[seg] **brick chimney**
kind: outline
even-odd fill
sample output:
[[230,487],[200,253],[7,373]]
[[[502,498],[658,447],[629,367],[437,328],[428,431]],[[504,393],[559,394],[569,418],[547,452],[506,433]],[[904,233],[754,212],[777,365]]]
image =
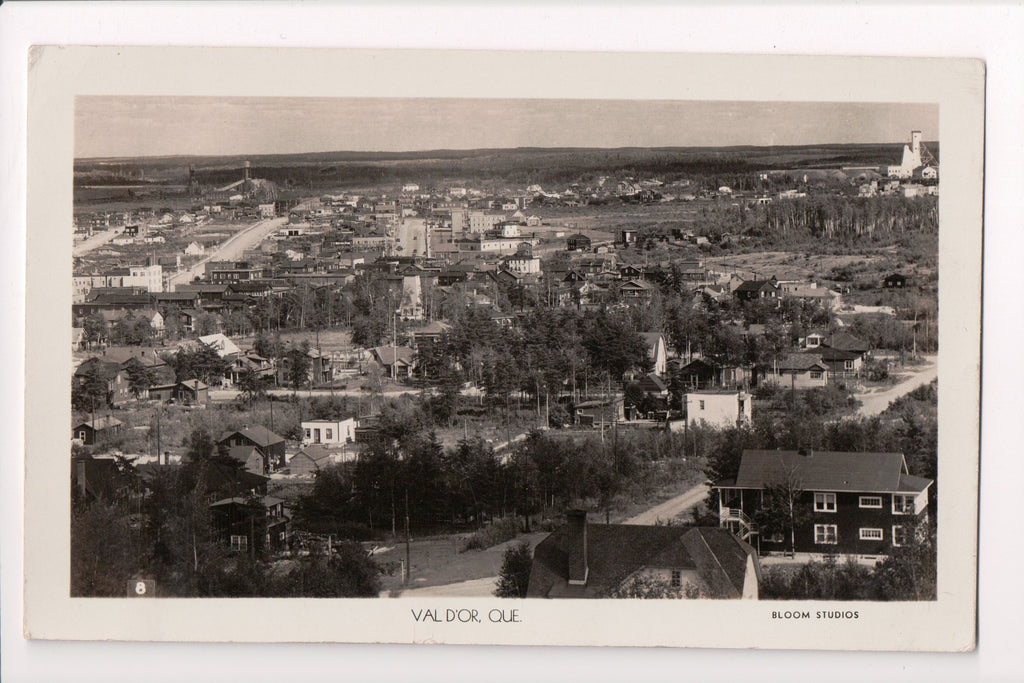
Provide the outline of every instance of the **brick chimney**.
[[568,535],[568,584],[573,585],[586,585],[589,571],[587,560],[587,511],[578,509],[567,511]]

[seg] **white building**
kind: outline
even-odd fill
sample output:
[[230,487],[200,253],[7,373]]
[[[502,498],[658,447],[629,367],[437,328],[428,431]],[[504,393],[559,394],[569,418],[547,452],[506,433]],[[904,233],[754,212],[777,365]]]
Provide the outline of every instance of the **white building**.
[[314,444],[323,444],[327,446],[348,444],[354,441],[354,430],[357,425],[355,418],[350,417],[342,420],[315,420],[303,421],[301,425],[303,437],[302,441],[303,445]]
[[690,425],[699,425],[703,423],[709,426],[723,428],[732,427],[744,424],[750,424],[752,420],[752,400],[750,395],[744,392],[734,391],[703,391],[685,394],[684,399],[685,418]]
[[503,265],[510,271],[522,275],[540,273],[541,267],[541,262],[540,258],[529,255],[516,254],[516,255],[505,257],[502,261]]
[[274,218],[276,214],[275,207],[274,203],[267,203],[265,204],[259,204],[258,207],[259,216],[263,219]]
[[197,256],[205,254],[205,249],[204,245],[198,242],[193,241],[185,248],[184,253],[190,256]]
[[911,145],[904,145],[902,159],[900,165],[888,166],[887,171],[888,178],[907,178],[911,177],[914,171],[923,165],[921,151],[921,141],[922,135],[921,131],[911,131]]
[[420,189],[420,185],[413,183],[408,183],[402,186],[402,191],[407,193],[414,192],[418,192]]

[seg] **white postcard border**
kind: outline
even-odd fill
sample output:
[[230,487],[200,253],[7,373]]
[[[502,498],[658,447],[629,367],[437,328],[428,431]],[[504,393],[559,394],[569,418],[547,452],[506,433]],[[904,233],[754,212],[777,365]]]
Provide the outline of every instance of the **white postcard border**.
[[[27,269],[25,623],[31,637],[69,639],[405,642],[921,650],[961,650],[973,647],[975,628],[980,324],[983,67],[973,60],[654,55],[593,53],[382,52],[250,49],[49,47],[30,58]],[[68,599],[67,476],[67,379],[70,375],[70,307],[58,305],[70,290],[71,172],[74,94],[197,95],[619,98],[787,101],[939,102],[943,167],[940,252],[940,400],[939,599],[934,603],[785,603],[569,601],[441,600],[142,600]],[[411,621],[410,607],[521,609],[523,624],[424,626]],[[860,610],[858,621],[771,623],[770,611],[803,607],[813,612],[824,607]],[[558,72],[555,83],[539,82],[535,73]],[[711,623],[730,624],[728,636],[707,627]],[[334,72],[345,78],[323,79]]]

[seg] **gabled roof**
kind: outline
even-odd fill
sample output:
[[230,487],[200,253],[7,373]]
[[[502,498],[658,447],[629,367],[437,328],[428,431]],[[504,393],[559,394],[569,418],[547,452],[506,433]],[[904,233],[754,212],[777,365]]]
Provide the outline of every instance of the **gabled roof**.
[[330,452],[324,446],[317,444],[312,444],[303,447],[293,458],[300,455],[304,455],[309,458],[315,463],[319,463],[330,458]]
[[822,344],[836,350],[847,351],[859,354],[868,351],[871,345],[849,333],[840,331],[833,334],[823,339]]
[[246,426],[237,430],[225,432],[217,442],[223,442],[235,434],[240,434],[261,448],[284,442],[284,438],[274,433],[261,425],[254,425],[252,426]]
[[[119,426],[123,424],[120,420],[110,416],[101,416],[96,418],[95,419],[95,430],[97,431],[113,427]],[[79,427],[86,426],[92,428],[93,426],[93,420],[86,420],[79,423],[75,426],[76,431]]]
[[931,484],[931,480],[908,476],[904,455],[897,453],[816,452],[803,455],[796,451],[746,450],[743,454],[734,487],[758,489],[783,483],[791,476],[801,490],[864,492],[892,492],[902,490],[922,490]]
[[401,364],[411,365],[417,353],[411,348],[404,346],[393,347],[389,346],[373,347],[372,352],[382,365],[391,365],[397,362]]
[[814,353],[795,353],[784,356],[775,363],[779,371],[804,371],[816,369],[827,370],[828,368],[822,361],[820,354]]
[[587,584],[579,586],[568,584],[569,546],[574,540],[567,524],[557,530],[536,546],[527,595],[531,597],[552,597],[581,598],[604,597],[632,575],[645,568],[696,569],[715,597],[738,598],[742,594],[747,556],[756,552],[725,529],[615,524],[587,524]]
[[734,292],[757,292],[769,285],[774,288],[778,288],[773,280],[769,279],[767,280],[753,280],[743,281],[740,285],[735,288]]
[[624,283],[620,285],[620,290],[625,289],[629,289],[650,290],[651,286],[647,282],[635,280],[629,280]]
[[227,453],[227,456],[242,463],[247,462],[252,455],[255,454],[259,457],[261,457],[258,450],[255,446],[247,445],[238,445],[230,448]]
[[833,362],[842,361],[854,360],[860,357],[860,354],[850,351],[846,351],[826,346],[823,344],[821,347],[804,352],[820,357],[822,361],[829,361]]

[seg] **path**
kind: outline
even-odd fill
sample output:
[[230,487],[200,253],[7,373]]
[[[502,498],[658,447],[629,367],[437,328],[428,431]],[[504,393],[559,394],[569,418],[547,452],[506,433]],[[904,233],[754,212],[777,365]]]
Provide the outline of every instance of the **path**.
[[864,416],[872,416],[877,415],[887,409],[891,402],[921,386],[929,383],[937,378],[937,355],[924,356],[924,363],[920,366],[911,369],[908,377],[897,384],[884,390],[855,395],[863,403],[858,410],[858,414]]
[[705,500],[709,492],[708,483],[702,483],[679,495],[644,512],[625,521],[625,523],[632,524],[653,525],[660,521],[672,520],[695,507]]
[[492,597],[499,576],[490,576],[484,578],[468,580],[451,584],[404,589],[398,597],[404,598],[415,597]]

